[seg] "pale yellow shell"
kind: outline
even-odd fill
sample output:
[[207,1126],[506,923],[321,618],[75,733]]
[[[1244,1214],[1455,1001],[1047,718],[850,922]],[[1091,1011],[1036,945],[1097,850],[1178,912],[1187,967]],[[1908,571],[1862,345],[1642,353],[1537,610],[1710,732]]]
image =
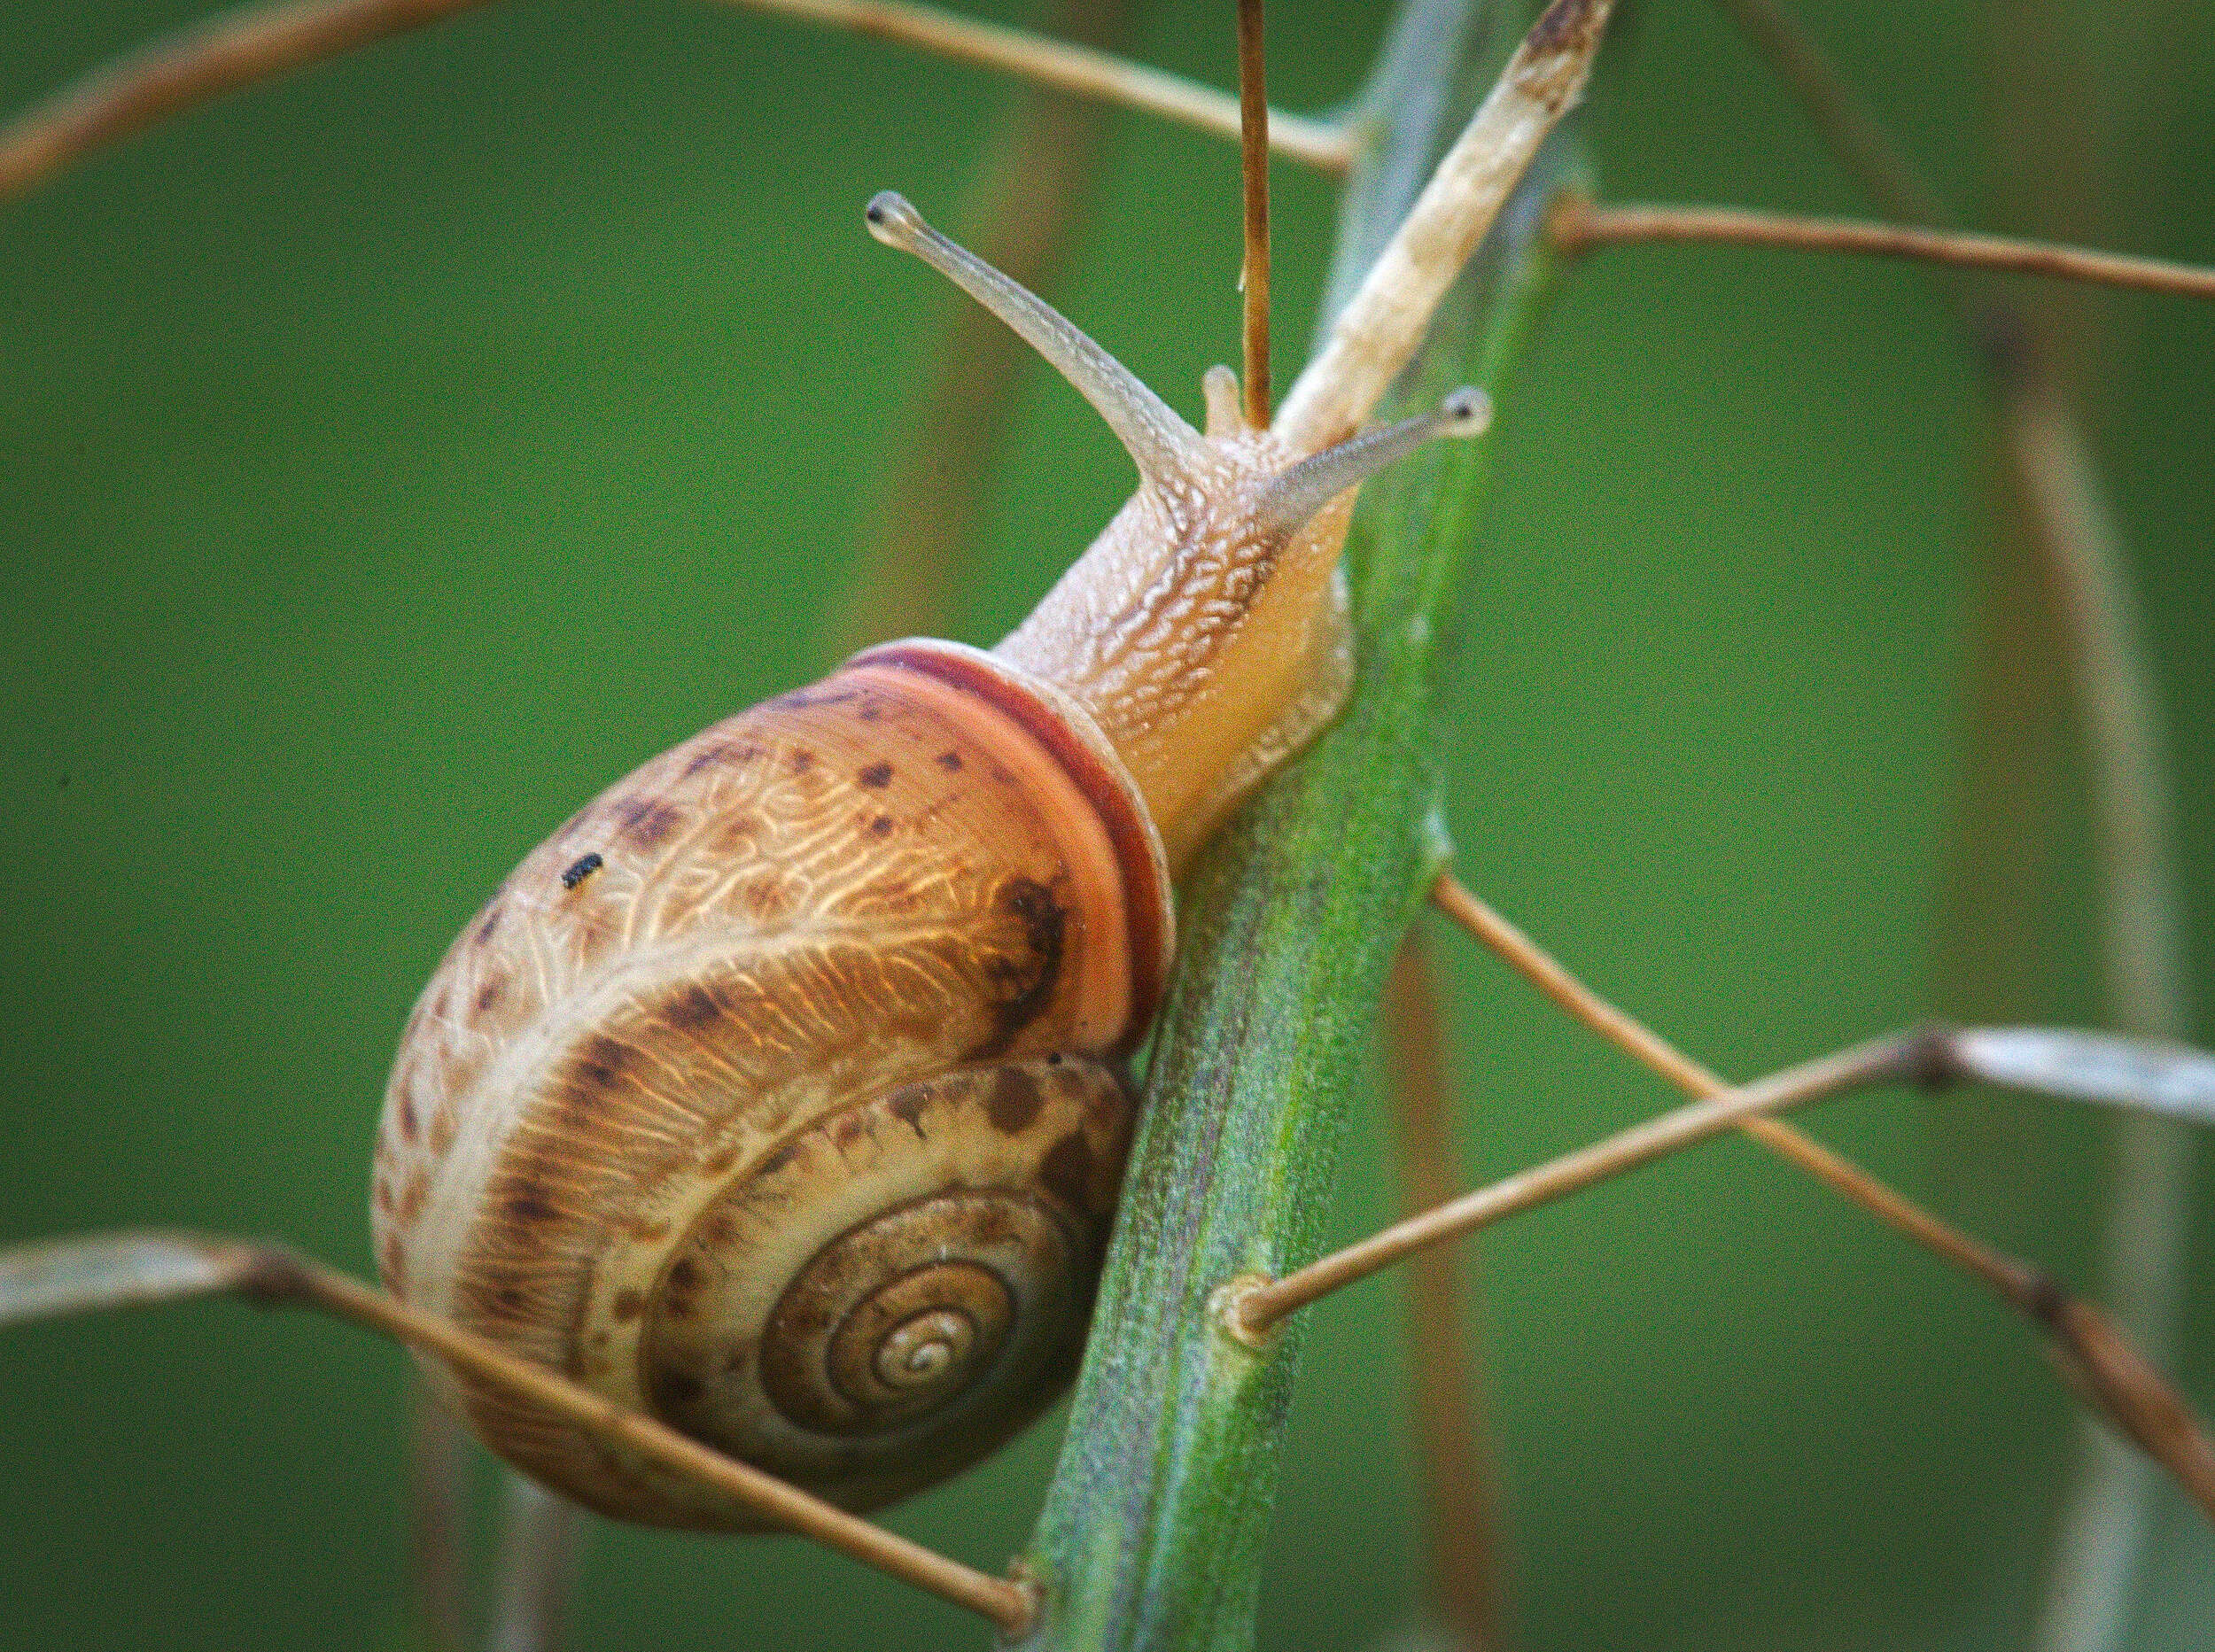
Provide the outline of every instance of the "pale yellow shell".
[[[404,1035],[377,1139],[373,1209],[379,1267],[390,1290],[848,1507],[870,1508],[967,1465],[1028,1420],[1073,1372],[1130,1131],[1130,1105],[1114,1064],[1145,1032],[1170,942],[1162,848],[1113,752],[1055,692],[973,650],[926,643],[874,651],[824,682],[721,722],[612,787],[528,857],[448,951]],[[659,1524],[744,1528],[747,1511],[595,1445],[556,1420],[466,1387],[460,1397],[487,1443],[528,1471],[603,1513]]]

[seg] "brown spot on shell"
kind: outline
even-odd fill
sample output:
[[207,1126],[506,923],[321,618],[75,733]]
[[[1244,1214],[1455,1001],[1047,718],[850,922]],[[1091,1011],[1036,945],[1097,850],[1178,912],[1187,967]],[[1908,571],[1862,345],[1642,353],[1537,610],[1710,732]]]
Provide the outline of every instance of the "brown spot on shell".
[[485,910],[485,914],[475,933],[476,942],[480,946],[489,944],[497,930],[503,914],[503,907],[501,896],[496,895]]
[[869,829],[873,834],[882,836],[889,834],[893,828],[894,822],[891,817],[880,815],[871,820]]
[[505,994],[507,982],[503,977],[495,975],[486,981],[479,989],[474,1000],[477,1012],[481,1014],[489,1012],[500,1003]]
[[750,813],[742,812],[729,817],[716,828],[715,840],[717,847],[726,853],[734,852],[749,844],[762,834],[762,822],[758,817]]
[[692,757],[683,772],[688,778],[711,766],[742,767],[757,760],[763,755],[761,747],[751,742],[726,741],[710,744]]
[[559,1214],[540,1185],[525,1183],[509,1194],[505,1206],[509,1214],[517,1221],[535,1222],[555,1220]]
[[688,1373],[665,1368],[657,1368],[654,1373],[653,1387],[657,1410],[671,1411],[688,1409],[697,1403],[704,1392],[703,1386],[699,1380]]
[[705,1175],[719,1176],[727,1174],[737,1161],[737,1151],[734,1148],[726,1148],[716,1152],[702,1162],[701,1170]]
[[1023,930],[1027,957],[1020,959],[1000,955],[987,958],[984,968],[996,991],[993,1032],[966,1054],[969,1059],[987,1059],[1003,1053],[1026,1027],[1051,1004],[1061,971],[1068,913],[1047,886],[1025,876],[1009,877],[1000,887],[994,902],[997,910],[1018,920]]
[[433,1113],[429,1129],[429,1145],[433,1155],[442,1156],[450,1149],[458,1132],[458,1121],[451,1103],[442,1102]]
[[401,1090],[396,1113],[400,1135],[404,1141],[413,1143],[417,1137],[419,1126],[412,1096],[409,1092],[412,1083],[412,1072],[401,1079]]
[[612,1314],[618,1321],[626,1322],[638,1319],[643,1311],[643,1297],[637,1289],[626,1287],[617,1293],[612,1304]]
[[858,772],[856,778],[862,786],[874,789],[881,789],[889,786],[894,775],[893,766],[888,762],[881,761],[863,768]]
[[911,1085],[895,1093],[887,1103],[889,1111],[915,1131],[919,1138],[924,1136],[920,1126],[920,1119],[930,1098],[929,1090],[922,1085]]
[[1009,1066],[999,1069],[986,1103],[986,1114],[993,1128],[1004,1135],[1015,1136],[1027,1128],[1037,1118],[1045,1103],[1045,1094],[1032,1074],[1020,1067]]
[[683,988],[670,997],[662,1006],[661,1017],[671,1028],[686,1031],[695,1030],[718,1019],[723,1012],[724,1005],[709,989],[698,982]]
[[789,755],[788,761],[794,772],[797,773],[808,772],[817,761],[816,756],[812,750],[804,748],[794,748]]
[[775,1150],[762,1160],[758,1175],[766,1176],[780,1173],[790,1164],[797,1151],[797,1143],[788,1143]]
[[766,920],[779,917],[792,904],[791,898],[779,878],[773,873],[750,880],[740,891],[744,904],[758,918]]
[[643,849],[655,848],[671,837],[683,823],[683,813],[672,805],[657,799],[635,798],[621,805],[618,813],[623,821],[622,835]]
[[949,750],[938,755],[936,759],[937,764],[950,772],[958,772],[963,768],[963,761],[959,752]]
[[1047,1188],[1074,1209],[1087,1210],[1092,1208],[1091,1190],[1094,1162],[1091,1145],[1081,1130],[1064,1136],[1048,1153],[1040,1167],[1040,1178]]
[[389,1291],[396,1295],[405,1295],[406,1268],[405,1251],[397,1234],[386,1233],[378,1249],[378,1269],[381,1281]]

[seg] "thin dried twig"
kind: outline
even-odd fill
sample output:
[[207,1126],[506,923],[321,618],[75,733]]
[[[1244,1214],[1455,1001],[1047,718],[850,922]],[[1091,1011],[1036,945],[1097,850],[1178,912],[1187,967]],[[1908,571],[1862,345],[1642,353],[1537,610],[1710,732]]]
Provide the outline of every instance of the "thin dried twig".
[[410,1572],[418,1629],[430,1652],[460,1652],[467,1640],[469,1565],[466,1558],[469,1477],[472,1461],[469,1432],[449,1408],[440,1402],[419,1371],[410,1380],[411,1422],[408,1472],[410,1521]]
[[1558,245],[1567,253],[1639,242],[1708,243],[1907,258],[1972,268],[2039,275],[2215,300],[2215,269],[2042,242],[1958,231],[1704,206],[1608,204],[1573,201],[1557,216],[1551,228]]
[[[2141,1443],[2167,1441],[2156,1457],[2215,1520],[2215,1479],[2205,1476],[2203,1434],[2196,1448],[2177,1445],[2169,1416],[2190,1412],[2135,1353],[2091,1379],[2074,1369],[2127,1344],[2092,1307],[2071,1296],[2044,1273],[1963,1234],[1791,1126],[1756,1109],[1735,1121],[1745,1133],[1987,1285],[2015,1310],[2040,1327],[2079,1393],[2093,1399],[2124,1433]],[[1440,908],[1576,1020],[1695,1097],[1715,1098],[1729,1093],[1721,1079],[1600,997],[1449,874],[1442,874],[1432,893]],[[2077,1035],[2079,1050],[2068,1066],[2080,1082],[2074,1090],[2059,1077],[2063,1063],[2040,1067],[2040,1038],[1972,1033],[1943,1037],[1924,1034],[1923,1077],[1962,1076],[2035,1089],[2045,1094],[2116,1101],[2127,1094],[2119,1084],[2082,1086],[2110,1056],[2113,1041]],[[2136,1108],[2197,1117],[2215,1089],[2214,1066],[2197,1052],[2185,1052],[2188,1064],[2164,1072],[2188,1071],[2192,1092],[2187,1105],[2163,1104],[2154,1081],[2127,1101]],[[2161,1046],[2134,1043],[2131,1049],[2145,1063],[2159,1064]]]
[[1416,321],[1429,314],[1457,276],[1550,132],[1582,95],[1612,9],[1612,0],[1553,0],[1519,46],[1478,112],[1456,141],[1350,299],[1334,317],[1322,347],[1296,379],[1276,418],[1277,433],[1295,452],[1316,452],[1353,431],[1423,343],[1424,330]]
[[130,1231],[0,1253],[0,1322],[229,1292],[265,1304],[313,1307],[393,1338],[515,1398],[552,1414],[604,1443],[742,1503],[779,1524],[983,1616],[1011,1636],[1021,1635],[1032,1618],[1029,1593],[1013,1580],[984,1574],[882,1529],[758,1469],[722,1454],[642,1414],[628,1411],[566,1377],[281,1246],[196,1234]]
[[1242,204],[1242,378],[1247,424],[1258,429],[1269,426],[1271,412],[1270,374],[1270,294],[1271,269],[1268,168],[1271,117],[1265,98],[1263,0],[1238,0]]
[[[1464,1310],[1464,1291],[1456,1253],[1431,1247],[1409,1258],[1405,1278],[1416,1470],[1426,1509],[1430,1611],[1436,1625],[1464,1652],[1486,1652],[1503,1644],[1498,1577],[1501,1542],[1495,1493],[1496,1478],[1482,1426],[1484,1404]],[[1418,932],[1410,931],[1387,982],[1383,1021],[1403,1213],[1410,1217],[1446,1203],[1460,1180],[1454,1099],[1447,1072],[1445,1031],[1434,970]]]
[[1798,1105],[1871,1083],[1922,1080],[1935,1073],[1931,1035],[1921,1032],[1887,1037],[1794,1068],[1741,1089],[1727,1089],[1397,1223],[1273,1282],[1254,1284],[1234,1293],[1225,1307],[1237,1332],[1248,1340],[1260,1338],[1287,1315],[1344,1286],[1432,1246],[1585,1189],[1783,1108]]
[[[2180,1037],[2186,1023],[2165,761],[2149,670],[2137,642],[2126,555],[2109,514],[2079,415],[2048,370],[2030,319],[1964,277],[1951,285],[1971,331],[2004,345],[1984,355],[2001,416],[2002,449],[2024,524],[2057,594],[2056,628],[2071,659],[2092,752],[2093,808],[2101,839],[2102,936],[2116,1020],[2132,1032]],[[2111,1648],[2125,1639],[2133,1579],[2142,1566],[2152,1514],[2139,1462],[2097,1431],[2087,1433],[2063,1509],[2034,1642],[2044,1648]],[[2172,1125],[2133,1119],[2121,1125],[2104,1247],[2105,1291],[2114,1313],[2141,1346],[2159,1349],[2173,1336],[2190,1200],[2189,1146]],[[1955,215],[1777,0],[1718,0],[1792,88],[1835,154],[1888,215],[1934,228],[1952,228]]]
[[74,81],[0,129],[0,200],[24,193],[90,151],[234,90],[394,35],[419,28],[485,4],[485,0],[287,0],[284,4],[245,6],[164,36]]
[[558,1652],[584,1534],[584,1511],[551,1491],[512,1471],[505,1477],[501,1550],[497,1567],[494,1618],[487,1641],[488,1652]]
[[[1448,874],[1442,874],[1432,891],[1434,904],[1573,1018],[1683,1090],[1696,1097],[1714,1097],[1729,1088],[1723,1080],[1587,987],[1524,933]],[[2019,1308],[2025,1307],[2033,1271],[1954,1229],[1787,1123],[1754,1115],[1744,1126],[1756,1140],[1985,1283]]]
[[[727,4],[800,18],[855,33],[898,41],[931,52],[1009,73],[1035,84],[1101,100],[1234,140],[1242,128],[1238,97],[1103,52],[960,17],[903,0],[720,0]],[[1351,135],[1333,123],[1271,111],[1269,123],[1271,151],[1335,176],[1351,167],[1356,143]]]
[[[0,200],[19,196],[56,175],[88,151],[239,89],[483,5],[486,0],[280,0],[279,4],[243,6],[151,43],[84,75],[0,128]],[[720,0],[902,43],[1233,138],[1241,128],[1237,97],[1093,49],[968,19],[901,0]],[[1270,124],[1273,151],[1337,176],[1351,166],[1355,140],[1330,122],[1273,112]]]
[[1925,226],[1949,223],[1952,215],[1912,159],[1868,112],[1815,41],[1788,11],[1772,0],[1714,0],[1792,91],[1827,145],[1888,217]]

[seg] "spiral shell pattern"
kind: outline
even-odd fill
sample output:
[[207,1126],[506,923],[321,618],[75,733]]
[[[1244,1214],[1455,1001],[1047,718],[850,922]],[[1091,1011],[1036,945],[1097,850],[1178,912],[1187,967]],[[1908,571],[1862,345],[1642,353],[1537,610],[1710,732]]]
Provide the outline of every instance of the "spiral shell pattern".
[[[1169,952],[1169,905],[1160,845],[1112,751],[1058,695],[973,651],[932,643],[869,655],[821,684],[725,720],[613,787],[527,858],[449,950],[402,1038],[378,1135],[372,1211],[381,1276],[392,1291],[711,1444],[856,1509],[877,1506],[967,1466],[1031,1418],[1074,1371],[1130,1132],[1130,1105],[1115,1062],[1143,1034]],[[750,1513],[480,1386],[444,1377],[485,1440],[515,1464],[603,1514],[657,1524],[742,1530]]]

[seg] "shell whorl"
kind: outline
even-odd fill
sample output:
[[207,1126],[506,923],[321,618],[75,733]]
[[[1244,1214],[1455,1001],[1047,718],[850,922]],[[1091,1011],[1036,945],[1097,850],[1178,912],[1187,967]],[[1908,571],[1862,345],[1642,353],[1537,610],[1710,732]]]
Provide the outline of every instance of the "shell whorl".
[[[972,649],[924,643],[867,655],[822,683],[727,719],[614,786],[528,857],[449,950],[402,1038],[377,1141],[373,1219],[387,1287],[629,1405],[853,1508],[873,1507],[965,1466],[1030,1418],[1073,1370],[1129,1133],[1130,1105],[1113,1064],[1144,1035],[1171,942],[1162,849],[1111,748],[1055,693]],[[603,1513],[658,1524],[744,1528],[747,1512],[604,1451],[556,1421],[463,1384],[458,1395],[487,1442],[526,1470]]]

